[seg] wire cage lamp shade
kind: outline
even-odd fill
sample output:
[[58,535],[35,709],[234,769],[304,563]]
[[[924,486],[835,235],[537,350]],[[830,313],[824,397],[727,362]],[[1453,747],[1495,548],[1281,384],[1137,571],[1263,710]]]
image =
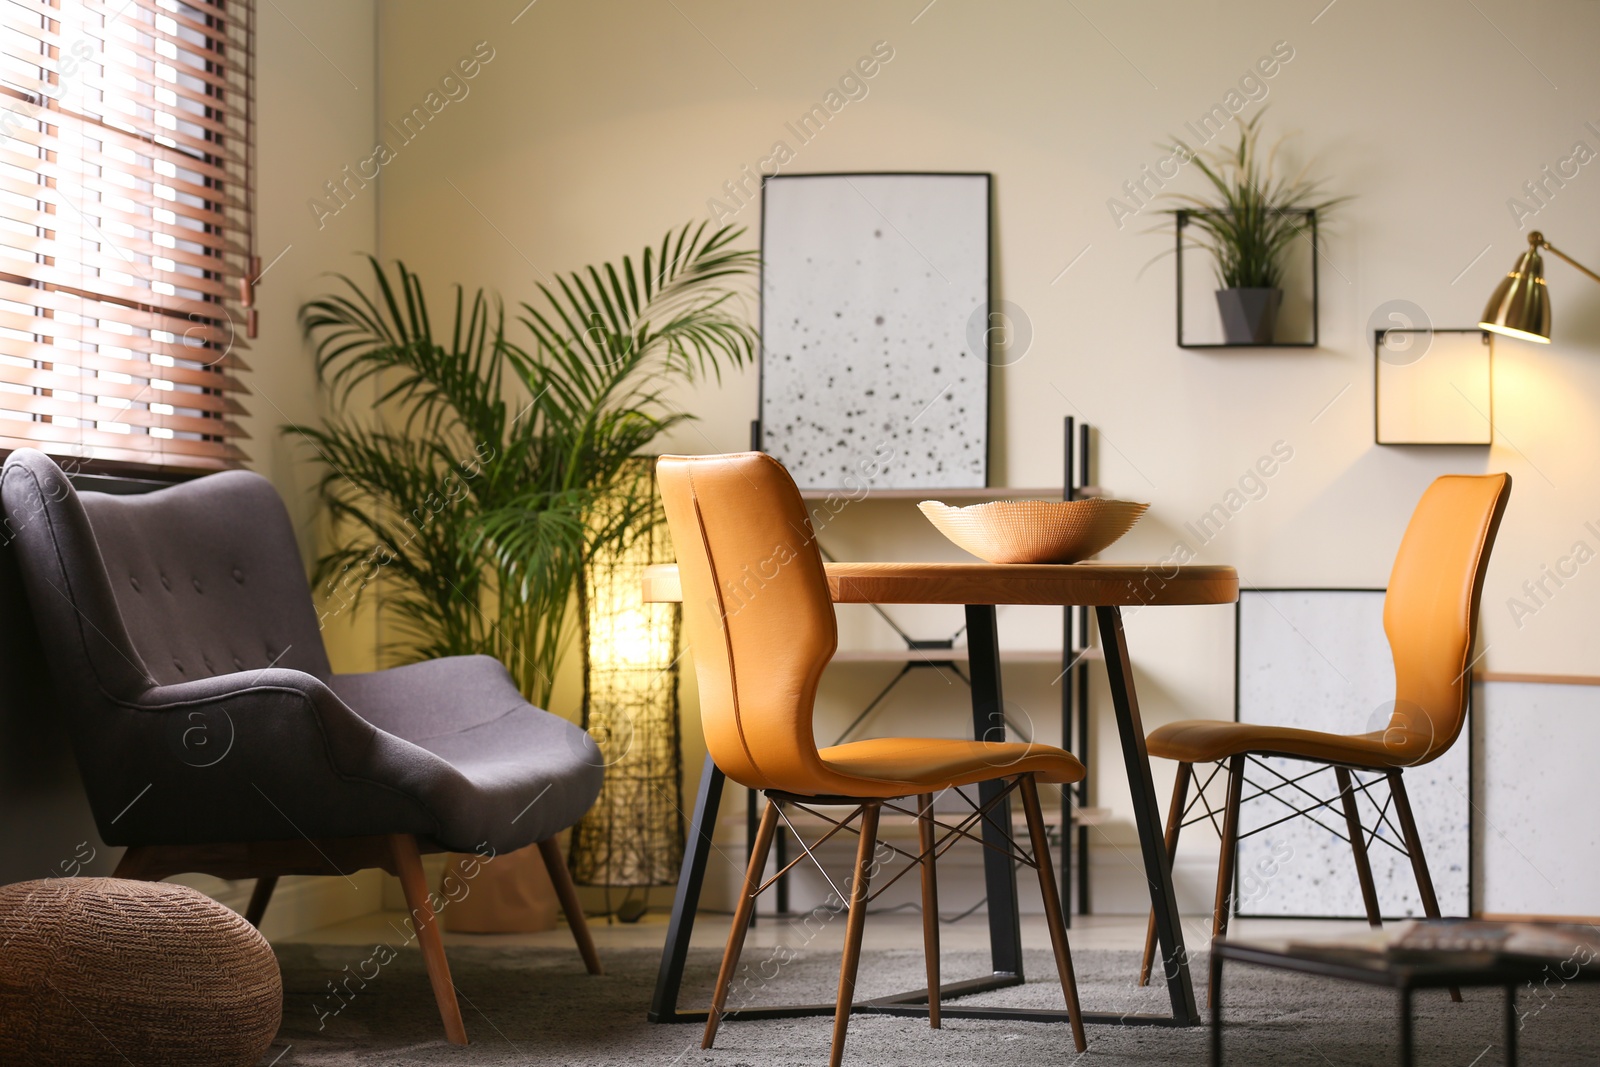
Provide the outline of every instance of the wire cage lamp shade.
[[[650,887],[676,884],[684,848],[679,711],[680,608],[676,604],[644,602],[642,582],[645,567],[673,560],[651,458],[631,460],[618,489],[598,506],[593,523],[625,523],[635,531],[625,542],[586,560],[581,587],[584,670],[583,724],[598,743],[606,763],[606,779],[596,804],[574,829],[568,860],[577,883],[609,887]],[[629,522],[629,513],[643,511],[642,517]]]

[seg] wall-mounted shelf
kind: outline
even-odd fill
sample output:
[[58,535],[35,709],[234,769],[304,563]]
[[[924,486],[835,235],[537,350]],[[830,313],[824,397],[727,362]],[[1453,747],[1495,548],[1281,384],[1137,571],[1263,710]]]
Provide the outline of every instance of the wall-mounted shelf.
[[1380,328],[1374,333],[1374,443],[1384,446],[1490,446],[1494,441],[1493,402],[1493,347],[1491,333],[1474,327]]
[[[969,651],[964,645],[950,648],[888,649],[841,649],[834,654],[831,664],[866,664],[871,665],[968,663]],[[1009,650],[1003,654],[1003,664],[1044,664],[1060,667],[1063,653],[1055,649]],[[1081,660],[1085,662],[1103,662],[1103,651],[1097,646],[1081,652]]]
[[[870,500],[920,501],[930,499],[938,499],[947,503],[978,503],[996,500],[1060,500],[1063,488],[1056,486],[1037,488],[997,487],[908,489],[900,488],[868,489],[855,502]],[[828,490],[801,490],[802,500],[826,500],[861,491],[844,489]],[[1087,486],[1078,488],[1076,499],[1108,495],[1100,487]]]
[[1317,217],[1314,209],[1306,209],[1293,213],[1306,215],[1310,225],[1309,249],[1310,253],[1310,338],[1300,340],[1279,340],[1275,338],[1272,342],[1246,342],[1240,343],[1187,341],[1185,331],[1184,268],[1184,229],[1195,215],[1219,213],[1181,209],[1174,212],[1176,240],[1176,340],[1178,347],[1188,349],[1308,348],[1318,347],[1319,341],[1319,301],[1318,240]]

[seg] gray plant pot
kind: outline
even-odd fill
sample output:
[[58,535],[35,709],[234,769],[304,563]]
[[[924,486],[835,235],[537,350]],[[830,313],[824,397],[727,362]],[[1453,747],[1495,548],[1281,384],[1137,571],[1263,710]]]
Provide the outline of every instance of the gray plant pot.
[[1276,325],[1283,294],[1279,288],[1234,288],[1215,291],[1216,298],[1223,325],[1225,344],[1271,344],[1275,338]]

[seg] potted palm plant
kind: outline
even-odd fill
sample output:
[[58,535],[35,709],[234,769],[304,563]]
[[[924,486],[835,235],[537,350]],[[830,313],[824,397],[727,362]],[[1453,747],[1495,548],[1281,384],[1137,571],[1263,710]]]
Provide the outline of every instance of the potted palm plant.
[[740,300],[757,267],[757,252],[732,247],[743,230],[689,224],[632,258],[560,276],[510,322],[499,300],[481,290],[469,296],[456,286],[452,315],[436,324],[419,277],[400,263],[392,271],[370,258],[371,290],[343,277],[343,292],[306,303],[300,317],[332,399],[332,414],[320,424],[285,427],[324,468],[317,490],[333,531],[332,547],[315,561],[314,583],[330,615],[359,603],[382,574],[391,663],[483,652],[501,659],[532,703],[547,708],[558,669],[581,626],[577,594],[586,558],[625,546],[658,521],[655,501],[630,465],[663,431],[691,417],[665,403],[668,386],[749,362],[757,340]]
[[1219,287],[1216,296],[1226,344],[1273,344],[1282,292],[1284,254],[1295,240],[1309,237],[1311,218],[1350,198],[1322,198],[1322,182],[1308,179],[1304,170],[1292,178],[1278,177],[1275,166],[1282,139],[1262,157],[1259,146],[1262,112],[1241,123],[1238,145],[1233,150],[1194,152],[1180,141],[1171,146],[1180,158],[1192,162],[1213,187],[1208,195],[1172,194],[1186,206],[1178,211],[1180,225],[1193,232],[1192,245],[1213,255]]
[[[740,302],[757,267],[757,252],[732,247],[743,230],[700,223],[670,232],[640,256],[560,275],[510,321],[498,297],[455,287],[453,313],[435,323],[420,278],[399,263],[392,271],[370,257],[370,287],[343,277],[343,291],[305,304],[300,318],[332,400],[332,413],[319,424],[285,427],[323,467],[317,493],[331,522],[332,547],[317,559],[313,579],[327,617],[354,606],[383,579],[383,616],[393,637],[382,651],[391,664],[479,652],[500,658],[531,703],[548,708],[558,669],[585,626],[581,592],[586,560],[625,552],[662,522],[650,479],[639,477],[639,459],[663,431],[692,417],[665,402],[668,387],[750,362],[758,339]],[[544,909],[530,880],[543,877],[532,849],[499,859],[474,882],[477,912],[459,908],[448,914],[464,929],[508,931],[537,928]]]

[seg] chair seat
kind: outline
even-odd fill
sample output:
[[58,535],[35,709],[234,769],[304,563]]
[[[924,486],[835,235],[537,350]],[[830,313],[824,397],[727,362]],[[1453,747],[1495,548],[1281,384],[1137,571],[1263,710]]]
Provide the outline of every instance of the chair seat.
[[1055,746],[1029,743],[927,738],[878,738],[820,749],[822,763],[838,773],[862,780],[861,788],[851,796],[889,798],[971,784],[1032,772],[1039,782],[1061,784],[1075,783],[1085,777],[1085,767],[1071,754]]
[[371,673],[335,675],[327,683],[342,702],[372,725],[436,756],[449,766],[428,768],[433,781],[426,800],[440,822],[442,836],[457,849],[465,842],[485,842],[497,851],[506,851],[549,838],[577,822],[596,800],[604,775],[603,757],[591,737],[574,723],[528,704],[499,660],[479,655],[431,660]]
[[1448,747],[1449,739],[1435,747],[1430,736],[1394,728],[1355,735],[1338,734],[1288,727],[1214,720],[1187,720],[1165,725],[1148,734],[1147,745],[1149,755],[1189,763],[1213,762],[1242,754],[1275,755],[1381,769],[1421,764]]

